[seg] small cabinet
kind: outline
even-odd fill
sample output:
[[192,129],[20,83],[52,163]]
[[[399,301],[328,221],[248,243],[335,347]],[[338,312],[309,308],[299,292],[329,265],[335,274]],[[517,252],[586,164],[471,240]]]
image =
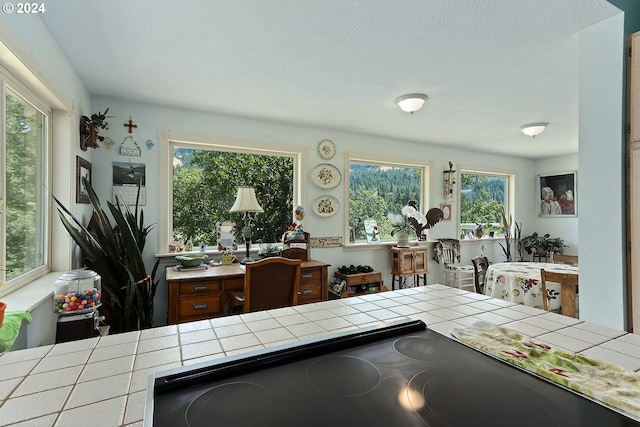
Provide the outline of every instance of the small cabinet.
[[395,289],[395,281],[398,280],[398,287],[405,287],[407,277],[413,276],[414,280],[414,284],[419,284],[421,278],[426,286],[426,276],[428,272],[428,267],[427,254],[428,250],[426,246],[418,246],[406,247],[390,246],[391,253],[392,277],[392,289]]
[[342,298],[371,293],[375,293],[385,291],[388,289],[383,285],[381,272],[373,271],[368,273],[346,274],[337,272],[333,275],[339,279],[344,280],[346,284],[346,288],[340,297]]

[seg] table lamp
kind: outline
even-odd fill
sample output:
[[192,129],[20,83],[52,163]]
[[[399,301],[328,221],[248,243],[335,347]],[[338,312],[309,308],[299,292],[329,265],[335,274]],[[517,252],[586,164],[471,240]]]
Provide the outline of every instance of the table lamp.
[[244,212],[244,226],[242,233],[245,242],[246,250],[246,254],[245,258],[241,260],[241,265],[253,261],[249,254],[251,243],[251,218],[248,212],[263,212],[262,208],[257,201],[254,188],[250,187],[238,187],[236,199],[229,212]]

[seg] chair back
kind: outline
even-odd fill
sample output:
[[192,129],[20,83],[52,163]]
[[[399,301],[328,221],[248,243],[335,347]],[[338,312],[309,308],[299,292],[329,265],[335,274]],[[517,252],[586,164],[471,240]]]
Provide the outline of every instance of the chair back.
[[551,252],[550,255],[550,262],[553,263],[562,264],[566,264],[576,266],[578,266],[578,256],[572,255],[566,255],[558,253]]
[[475,289],[476,293],[484,294],[485,280],[486,272],[490,263],[486,256],[477,256],[472,259],[472,263],[474,268],[474,281]]
[[438,241],[434,247],[434,259],[440,264],[444,267],[451,264],[460,264],[460,244],[459,240],[455,239],[438,239]]
[[246,269],[244,285],[244,313],[297,305],[301,266],[301,260],[281,257],[271,257],[254,262],[250,262],[245,265]]
[[578,276],[577,274],[553,272],[541,269],[541,286],[544,310],[548,310],[547,288],[546,281],[559,283],[561,286],[560,296],[561,308],[561,314],[571,317],[576,317],[576,298],[578,291]]

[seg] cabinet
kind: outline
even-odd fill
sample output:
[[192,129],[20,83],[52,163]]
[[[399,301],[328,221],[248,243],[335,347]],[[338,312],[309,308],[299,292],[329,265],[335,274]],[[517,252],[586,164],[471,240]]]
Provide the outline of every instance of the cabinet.
[[[234,291],[242,291],[244,287],[244,266],[236,263],[230,265],[224,265],[198,270],[176,271],[175,267],[171,266],[166,268],[166,276],[169,292],[169,305],[168,322],[171,324],[206,319],[225,315],[225,308],[228,296]],[[299,291],[298,304],[318,302],[328,299],[328,268],[329,264],[314,260],[302,261]]]
[[426,246],[418,246],[406,247],[390,246],[391,253],[392,279],[392,290],[395,289],[395,283],[397,278],[399,288],[406,287],[406,278],[412,276],[414,280],[414,286],[420,285],[420,278],[425,286],[427,283],[428,264],[427,255],[428,250]]
[[333,275],[337,278],[346,281],[346,290],[342,293],[341,298],[349,297],[369,293],[373,293],[387,291],[387,288],[383,285],[381,272],[374,271],[367,273],[345,274],[337,272]]

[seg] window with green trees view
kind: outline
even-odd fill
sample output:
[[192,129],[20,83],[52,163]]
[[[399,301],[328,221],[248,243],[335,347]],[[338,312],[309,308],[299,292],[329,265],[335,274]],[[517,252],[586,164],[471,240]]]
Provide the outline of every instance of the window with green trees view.
[[422,207],[423,196],[423,180],[426,175],[426,167],[369,161],[351,160],[349,164],[349,226],[354,232],[356,242],[366,241],[364,221],[370,219],[376,220],[380,234],[382,240],[390,240],[393,227],[387,217],[389,213],[400,214],[403,207],[411,200],[417,201],[422,211],[427,211]]
[[172,150],[173,162],[173,178],[172,201],[173,207],[172,230],[174,239],[192,243],[195,247],[201,242],[209,246],[217,245],[216,223],[225,220],[235,221],[239,229],[235,239],[238,244],[242,243],[241,231],[243,224],[243,213],[230,213],[239,186],[251,186],[255,188],[257,198],[264,212],[251,214],[255,219],[252,224],[252,242],[277,242],[292,222],[292,217],[294,194],[294,155],[278,155],[247,152],[220,151],[215,149],[174,146]]
[[0,195],[1,212],[0,219],[0,253],[2,257],[0,261],[0,281],[8,281],[9,285],[4,290],[17,286],[33,275],[36,271],[45,269],[48,243],[47,232],[48,226],[46,185],[47,185],[47,115],[34,105],[37,100],[21,89],[5,86],[5,95],[3,112],[5,137],[0,144],[1,149],[0,156],[5,166],[0,181],[0,188],[5,190]]
[[504,175],[463,171],[461,173],[460,198],[461,202],[460,213],[460,223],[461,233],[467,233],[472,230],[480,223],[483,227],[483,231],[497,231],[500,226],[502,210],[504,208],[507,213],[508,211],[507,203],[509,175]]

